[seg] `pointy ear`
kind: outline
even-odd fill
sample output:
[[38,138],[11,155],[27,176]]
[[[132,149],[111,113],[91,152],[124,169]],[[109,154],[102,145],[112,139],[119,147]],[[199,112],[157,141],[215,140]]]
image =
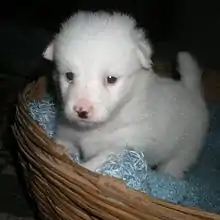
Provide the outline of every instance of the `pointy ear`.
[[142,41],[138,43],[136,51],[137,53],[137,55],[142,66],[147,69],[151,68],[152,64],[151,56],[152,54],[152,49],[150,43],[146,41]]
[[48,46],[46,48],[43,53],[43,57],[48,60],[53,61],[54,51],[54,42],[52,42],[54,41],[50,42]]
[[145,34],[143,30],[139,29],[135,34],[136,44],[136,53],[139,60],[142,66],[147,69],[151,68],[152,64],[151,55],[152,57],[152,51],[153,53],[152,47],[149,41],[146,39]]

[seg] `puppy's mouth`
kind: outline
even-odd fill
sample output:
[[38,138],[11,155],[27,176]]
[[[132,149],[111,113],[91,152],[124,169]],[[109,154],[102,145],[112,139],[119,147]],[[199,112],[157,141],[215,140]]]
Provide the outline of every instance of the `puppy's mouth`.
[[80,117],[77,115],[68,115],[68,117],[69,121],[82,126],[90,126],[103,123],[103,120],[96,119],[92,117]]
[[84,125],[89,124],[97,124],[100,122],[96,121],[95,121],[91,119],[87,118],[88,119],[76,118],[75,121],[76,123]]
[[70,121],[75,127],[76,128],[79,130],[88,130],[97,128],[103,124],[105,122],[101,121],[96,121],[89,119],[84,119],[77,118],[73,119]]

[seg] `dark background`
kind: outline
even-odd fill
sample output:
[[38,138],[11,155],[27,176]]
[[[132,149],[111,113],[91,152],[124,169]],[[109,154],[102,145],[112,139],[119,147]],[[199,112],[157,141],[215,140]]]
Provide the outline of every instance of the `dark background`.
[[117,0],[102,0],[48,1],[16,1],[9,0],[1,3],[0,10],[0,23],[1,27],[0,42],[0,70],[22,75],[30,76],[36,68],[40,66],[39,63],[42,63],[41,54],[46,45],[52,37],[59,29],[60,23],[68,17],[75,11],[79,10],[116,10],[129,13],[135,17],[139,25],[146,29],[149,37],[155,48],[154,56],[165,59],[173,58],[177,50],[188,50],[195,54],[199,61],[210,67],[219,68],[220,66],[219,58],[220,20],[219,5],[218,1],[208,0],[201,1],[197,0],[137,0],[129,0],[125,1]]
[[[151,1],[137,0],[129,0],[125,1],[117,0],[107,0],[103,1],[99,0],[83,0],[67,1],[55,1],[54,2],[48,1],[32,1],[28,2],[22,1],[9,1],[1,7],[1,17],[6,19],[15,20],[34,26],[42,27],[53,32],[58,30],[59,24],[61,22],[67,17],[71,15],[75,11],[80,10],[90,10],[94,11],[99,10],[116,10],[129,13],[136,17],[136,18],[140,24],[148,29],[154,38],[159,40],[163,38],[161,35],[165,26],[170,29],[171,24],[173,20],[176,6],[175,0],[169,1],[168,2],[160,0]],[[163,34],[165,36],[169,31]]]

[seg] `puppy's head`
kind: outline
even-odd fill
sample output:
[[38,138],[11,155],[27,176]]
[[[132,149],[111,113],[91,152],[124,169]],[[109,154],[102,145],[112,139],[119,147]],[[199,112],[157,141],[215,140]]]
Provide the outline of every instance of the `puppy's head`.
[[64,105],[64,110],[66,117],[70,120],[81,123],[98,123],[106,121],[112,113],[130,97],[135,81],[135,77],[138,71],[142,68],[151,68],[151,55],[152,51],[149,43],[145,38],[143,31],[137,28],[135,20],[128,16],[118,13],[109,14],[104,12],[91,13],[87,12],[79,12],[63,24],[60,31],[44,52],[45,59],[53,60],[56,64],[60,86],[60,90]]

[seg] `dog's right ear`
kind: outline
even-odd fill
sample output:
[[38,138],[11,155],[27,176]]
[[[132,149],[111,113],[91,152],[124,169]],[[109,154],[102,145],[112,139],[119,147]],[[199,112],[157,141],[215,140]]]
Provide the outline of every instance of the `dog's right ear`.
[[152,60],[151,58],[153,50],[151,44],[148,39],[147,39],[143,30],[141,29],[136,29],[134,33],[134,37],[136,44],[135,48],[136,50],[136,54],[143,68],[148,69],[150,69],[152,65]]
[[152,56],[152,49],[150,43],[147,41],[140,41],[138,44],[137,49],[136,47],[136,52],[141,64],[143,68],[150,69],[152,65],[151,54]]
[[55,42],[51,41],[44,51],[42,55],[43,55],[44,58],[48,60],[53,61],[54,57],[54,43]]

